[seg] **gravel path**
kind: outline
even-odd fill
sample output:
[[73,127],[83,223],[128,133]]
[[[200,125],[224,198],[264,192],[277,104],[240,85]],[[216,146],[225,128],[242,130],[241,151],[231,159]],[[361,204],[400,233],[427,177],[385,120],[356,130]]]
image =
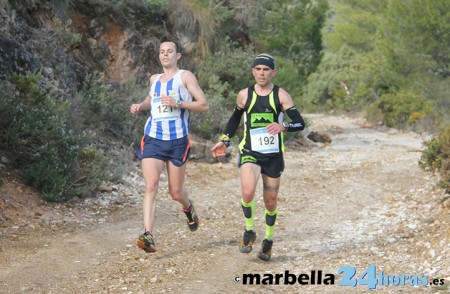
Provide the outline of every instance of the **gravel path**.
[[[240,204],[238,171],[234,159],[227,163],[189,162],[186,183],[201,219],[201,225],[196,233],[189,232],[180,208],[169,198],[164,177],[158,195],[155,240],[159,252],[147,255],[135,247],[134,240],[142,231],[141,195],[143,184],[138,163],[122,184],[94,199],[60,205],[46,205],[17,183],[7,183],[0,194],[3,200],[27,196],[28,202],[17,202],[18,214],[11,213],[12,205],[8,206],[9,218],[2,222],[0,240],[0,258],[2,265],[0,280],[2,293],[276,293],[369,293],[369,286],[375,287],[378,293],[448,293],[450,286],[450,246],[449,209],[443,205],[444,193],[434,188],[435,178],[418,168],[422,138],[419,134],[371,128],[360,118],[312,114],[306,116],[311,123],[309,129],[328,132],[334,140],[328,146],[317,143],[304,147],[288,146],[279,202],[279,216],[274,238],[273,256],[269,263],[255,258],[264,234],[263,207],[260,186],[256,198],[256,228],[258,236],[255,250],[247,256],[238,252],[238,243],[245,227]],[[250,273],[256,279],[269,285],[248,285]],[[425,282],[423,276],[429,281],[436,279],[438,285],[417,287]],[[358,282],[355,287],[337,284]],[[357,272],[351,279],[352,268]]]

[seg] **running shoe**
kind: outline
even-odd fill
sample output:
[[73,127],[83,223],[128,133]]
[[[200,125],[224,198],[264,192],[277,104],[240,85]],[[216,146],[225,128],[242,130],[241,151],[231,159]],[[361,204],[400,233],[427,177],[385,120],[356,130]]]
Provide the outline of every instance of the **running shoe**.
[[156,249],[152,234],[148,232],[143,233],[145,234],[140,235],[136,241],[138,247],[144,250],[145,252],[150,253],[156,252]]
[[190,200],[189,199],[190,205],[189,209],[185,210],[183,210],[186,215],[187,219],[187,223],[190,230],[192,231],[196,231],[198,228],[199,223],[199,219],[194,208],[193,204],[194,203]]
[[241,253],[249,253],[252,251],[252,247],[253,243],[256,239],[256,233],[252,230],[245,230],[243,237],[240,243],[239,249]]
[[264,239],[262,243],[262,247],[257,256],[258,258],[264,261],[269,261],[271,256],[272,251],[272,247],[273,241],[271,240]]

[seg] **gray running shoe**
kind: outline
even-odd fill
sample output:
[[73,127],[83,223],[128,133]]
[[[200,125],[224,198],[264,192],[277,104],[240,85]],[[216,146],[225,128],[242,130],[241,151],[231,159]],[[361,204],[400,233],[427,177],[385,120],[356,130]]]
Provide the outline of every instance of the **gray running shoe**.
[[264,239],[262,245],[261,249],[258,254],[257,257],[262,260],[265,261],[269,261],[271,256],[272,250],[273,241],[271,240]]
[[252,247],[253,243],[256,239],[256,233],[252,230],[245,230],[244,234],[239,246],[239,251],[242,253],[249,253],[252,251]]

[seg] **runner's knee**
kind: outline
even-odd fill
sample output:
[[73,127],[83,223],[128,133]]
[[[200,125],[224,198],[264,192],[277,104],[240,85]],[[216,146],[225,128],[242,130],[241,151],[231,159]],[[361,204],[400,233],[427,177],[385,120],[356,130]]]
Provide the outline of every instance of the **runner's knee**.
[[244,200],[244,201],[248,203],[252,200],[253,200],[255,192],[255,189],[251,188],[243,187],[242,190],[242,197]]
[[169,194],[171,195],[172,199],[176,201],[180,201],[181,200],[183,195],[182,196],[183,190],[180,188],[169,188]]
[[268,199],[266,199],[264,200],[265,206],[266,209],[270,211],[274,211],[277,207],[277,201],[276,197],[272,197]]
[[145,186],[145,192],[148,193],[153,193],[157,191],[159,186],[159,183],[155,181],[146,181]]

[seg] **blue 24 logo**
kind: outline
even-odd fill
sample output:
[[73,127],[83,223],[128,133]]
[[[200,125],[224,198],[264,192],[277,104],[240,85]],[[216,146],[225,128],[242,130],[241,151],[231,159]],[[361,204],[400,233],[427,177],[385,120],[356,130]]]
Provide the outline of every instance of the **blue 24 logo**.
[[425,286],[429,285],[428,276],[406,275],[394,275],[390,276],[383,273],[384,272],[377,273],[376,265],[369,265],[365,270],[359,277],[356,277],[356,271],[355,267],[347,266],[340,267],[337,274],[344,274],[344,275],[337,285],[342,286],[350,286],[354,287],[359,284],[360,285],[366,285],[370,289],[376,289],[377,285],[384,286],[404,286],[408,284],[412,286]]

